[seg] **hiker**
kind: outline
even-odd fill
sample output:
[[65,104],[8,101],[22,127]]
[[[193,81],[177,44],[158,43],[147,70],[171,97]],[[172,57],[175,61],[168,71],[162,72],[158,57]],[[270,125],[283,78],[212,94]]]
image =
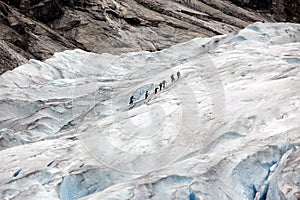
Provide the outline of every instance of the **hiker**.
[[133,100],[135,99],[134,96],[131,96],[130,99],[129,105],[130,103],[130,105],[133,104]]
[[177,74],[178,80],[180,76],[180,72],[178,70]]
[[145,99],[147,99],[149,95],[148,91],[146,91],[145,95]]
[[161,91],[163,84],[161,83],[159,83],[159,87],[160,91]]
[[162,83],[163,87],[164,88],[165,88],[166,82],[164,79]]
[[159,88],[157,86],[155,89],[155,94],[157,94]]
[[171,82],[174,82],[175,81],[174,74],[172,74],[171,77]]

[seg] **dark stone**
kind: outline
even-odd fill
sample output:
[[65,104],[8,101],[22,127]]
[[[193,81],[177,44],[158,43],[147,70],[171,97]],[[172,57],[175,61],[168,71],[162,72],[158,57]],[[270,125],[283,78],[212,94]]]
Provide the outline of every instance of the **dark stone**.
[[44,23],[48,23],[53,21],[56,19],[57,19],[64,14],[64,12],[60,4],[55,0],[48,0],[39,3],[31,8],[31,12],[33,13],[34,18]]
[[60,4],[64,6],[73,7],[74,5],[74,1],[72,0],[60,0]]
[[115,19],[120,18],[119,14],[115,11],[111,9],[107,9],[106,12],[108,14],[113,18]]
[[25,26],[23,23],[19,23],[14,26],[11,27],[21,35],[23,35],[27,32],[25,30]]
[[248,1],[244,0],[230,0],[237,5],[244,7],[246,7],[259,10],[264,9],[270,9],[272,5],[272,0],[252,0]]
[[8,6],[5,4],[1,2],[0,3],[0,11],[3,15],[7,17],[10,12]]
[[130,17],[132,18],[124,18],[125,21],[129,24],[133,26],[139,26],[141,24],[141,20],[135,17]]
[[22,0],[1,0],[4,2],[8,4],[9,5],[11,5],[15,7],[19,8],[21,1]]
[[14,40],[13,44],[18,47],[24,50],[26,50],[28,48],[28,44],[24,41],[21,39],[18,38]]

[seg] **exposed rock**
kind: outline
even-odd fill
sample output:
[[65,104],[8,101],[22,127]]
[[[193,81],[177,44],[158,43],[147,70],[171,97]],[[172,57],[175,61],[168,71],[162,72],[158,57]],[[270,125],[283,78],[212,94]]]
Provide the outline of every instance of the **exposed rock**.
[[[42,60],[48,58],[55,52],[71,49],[78,48],[99,53],[106,52],[116,54],[132,51],[146,50],[155,51],[168,47],[177,43],[186,41],[196,37],[204,37],[236,31],[256,21],[292,21],[299,22],[299,0],[266,0],[262,1],[254,0],[233,0],[229,1],[209,0],[170,0],[166,1],[154,0],[117,0],[113,1],[107,0],[33,0],[1,0],[0,5],[0,25],[2,30],[0,34],[1,46],[1,72],[15,67],[29,59],[33,58]],[[23,59],[17,60],[7,52],[13,52]]]
[[287,21],[299,23],[300,21],[300,0],[288,0],[284,1],[280,0],[230,0],[234,3],[240,6],[257,10],[257,11],[261,11],[272,14],[273,15],[275,20],[280,21]]
[[17,65],[17,66],[23,64],[27,61],[26,58],[16,51],[15,51],[4,42],[2,41],[0,41],[0,67],[0,74],[1,74],[7,70],[11,70],[12,69]]
[[[32,13],[33,17],[39,21],[44,22],[42,23],[47,23],[51,22],[60,17],[64,13],[63,9],[59,3],[55,0],[46,0],[48,1],[44,1],[30,7],[30,13]],[[25,7],[26,9],[26,6]]]

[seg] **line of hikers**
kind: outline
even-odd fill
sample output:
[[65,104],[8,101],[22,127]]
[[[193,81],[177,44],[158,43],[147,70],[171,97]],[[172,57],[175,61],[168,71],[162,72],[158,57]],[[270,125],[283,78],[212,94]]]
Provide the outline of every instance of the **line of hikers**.
[[[167,87],[166,86],[166,80],[164,80],[160,83],[159,84],[158,86],[160,87],[155,87],[154,92],[154,94],[157,94],[159,89],[160,92],[163,88]],[[130,105],[133,104],[134,98],[135,100],[134,96],[131,96],[130,99],[129,103]],[[175,81],[174,74],[173,74],[169,77],[171,78],[171,82],[174,82]],[[147,99],[149,95],[148,89],[145,94],[145,99]],[[181,75],[179,71],[177,71],[177,79],[179,79],[180,75]]]

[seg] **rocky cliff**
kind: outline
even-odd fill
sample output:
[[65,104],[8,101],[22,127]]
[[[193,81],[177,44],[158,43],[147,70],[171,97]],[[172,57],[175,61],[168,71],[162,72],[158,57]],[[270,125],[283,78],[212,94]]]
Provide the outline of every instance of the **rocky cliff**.
[[49,57],[55,52],[77,48],[100,53],[105,52],[116,54],[132,51],[146,50],[153,51],[163,49],[177,43],[186,41],[196,37],[203,37],[235,31],[255,21],[292,21],[299,22],[299,0],[291,0],[287,1],[279,0],[267,0],[263,1],[253,0],[233,0],[229,1],[209,0],[90,0],[0,0],[0,74],[21,64],[32,58],[42,60]]

